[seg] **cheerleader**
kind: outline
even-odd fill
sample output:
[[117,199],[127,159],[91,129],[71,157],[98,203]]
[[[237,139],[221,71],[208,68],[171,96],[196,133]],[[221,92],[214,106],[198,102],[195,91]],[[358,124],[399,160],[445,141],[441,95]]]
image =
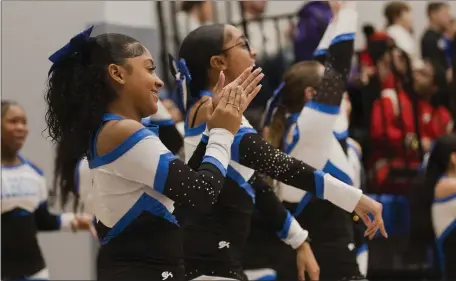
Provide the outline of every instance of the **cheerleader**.
[[[284,211],[278,216],[278,211],[272,216],[274,209],[268,208],[269,204],[265,199],[263,207],[259,207],[261,194],[268,192],[268,198],[278,201],[273,192],[260,178],[255,172],[264,173],[276,179],[311,192],[329,201],[350,212],[356,209],[364,218],[368,212],[372,212],[376,218],[374,223],[368,222],[369,228],[368,235],[375,233],[380,226],[384,232],[381,216],[381,205],[363,195],[361,191],[344,184],[330,176],[314,169],[302,162],[290,157],[269,145],[250,125],[244,118],[241,128],[236,135],[232,150],[232,157],[228,171],[226,184],[219,201],[211,214],[203,220],[190,220],[185,228],[185,242],[184,240],[188,279],[204,275],[218,276],[244,280],[240,263],[240,253],[249,231],[251,214],[255,203],[259,209],[269,210],[269,217],[274,225],[281,225],[283,231],[278,231],[280,237],[287,243],[298,231],[298,224],[288,212]],[[179,53],[180,58],[177,63],[180,74],[189,84],[189,91],[192,96],[186,127],[186,135],[184,142],[186,157],[201,153],[204,149],[204,144],[198,142],[207,138],[203,133],[206,127],[206,107],[219,97],[210,91],[214,89],[220,70],[224,73],[228,86],[246,67],[249,71],[255,62],[255,53],[250,49],[248,42],[239,30],[229,25],[206,25],[195,30],[184,39]],[[261,79],[260,70],[256,70],[257,78]],[[245,83],[240,86],[248,88],[249,83]],[[361,210],[360,205],[368,206]],[[257,186],[264,188],[257,190]]]
[[226,87],[221,94],[221,99],[208,118],[209,138],[205,155],[197,170],[192,170],[172,154],[159,139],[157,130],[145,129],[140,120],[157,112],[158,91],[164,84],[156,75],[154,62],[148,50],[136,40],[125,35],[110,33],[90,38],[92,27],[72,38],[68,44],[49,57],[53,64],[49,74],[49,86],[46,93],[48,108],[46,119],[50,136],[60,147],[57,164],[62,167],[56,175],[56,183],[64,189],[74,186],[76,165],[81,158],[87,157],[93,183],[93,212],[97,220],[96,228],[101,245],[97,260],[97,276],[99,280],[182,280],[184,272],[181,234],[179,223],[173,214],[174,203],[184,206],[196,213],[205,213],[215,203],[222,188],[230,155],[230,149],[235,133],[239,128],[244,108],[249,104],[240,87]]
[[46,181],[43,171],[19,153],[25,142],[28,134],[27,117],[21,106],[15,102],[2,100],[1,107],[2,147],[1,151],[2,169],[2,189],[1,193],[2,213],[2,227],[1,231],[2,241],[2,267],[1,276],[2,280],[48,279],[49,275],[37,238],[37,231],[70,230],[87,230],[91,228],[91,217],[87,215],[80,215],[76,216],[72,213],[64,213],[60,215],[54,215],[49,212],[47,204],[48,195]]
[[440,266],[440,270],[445,280],[456,280],[456,270],[454,265],[456,264],[456,134],[449,134],[441,137],[436,140],[429,157],[425,171],[425,175],[424,185],[413,192],[412,205],[413,209],[412,216],[412,235],[411,240],[416,241],[427,246],[435,245],[437,256],[437,261]]
[[[347,139],[348,125],[348,113],[345,108],[351,106],[346,99],[341,105],[347,82],[347,78],[353,52],[354,35],[356,30],[357,16],[354,2],[345,2],[329,26],[322,39],[316,53],[323,65],[316,61],[303,62],[293,66],[285,76],[284,82],[274,98],[276,110],[269,126],[269,134],[271,143],[296,158],[302,160],[350,185],[354,185],[359,188],[360,180],[359,161],[354,154],[359,151],[354,147],[354,142]],[[349,214],[324,201],[317,200],[313,195],[281,182],[279,190],[281,196],[302,226],[306,228],[313,239],[311,244],[321,268],[321,279],[326,280],[352,279],[356,280],[364,278],[360,273],[356,255],[356,244],[352,219]],[[362,243],[358,243],[359,253],[365,257],[359,262],[365,274],[367,268],[367,256]],[[326,221],[320,220],[314,216],[316,212],[325,214]],[[365,235],[372,239],[375,233],[366,231]],[[332,2],[332,6],[340,4]],[[386,237],[386,232],[381,233]]]

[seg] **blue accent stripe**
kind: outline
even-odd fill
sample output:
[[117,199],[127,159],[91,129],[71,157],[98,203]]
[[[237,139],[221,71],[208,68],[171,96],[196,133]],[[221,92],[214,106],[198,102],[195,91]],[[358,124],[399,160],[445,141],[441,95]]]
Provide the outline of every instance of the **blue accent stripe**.
[[[163,126],[171,126],[175,125],[175,124],[174,120],[170,119],[156,120],[150,119],[149,122],[150,125]],[[149,126],[148,124],[147,126]]]
[[75,190],[78,195],[80,191],[80,168],[82,159],[80,159],[77,163],[75,171]]
[[335,106],[323,104],[314,101],[310,101],[304,106],[313,109],[320,112],[332,115],[336,115],[339,114],[340,108],[340,106]]
[[342,132],[338,132],[334,131],[333,133],[337,140],[342,140],[348,138],[349,134],[348,130],[346,130]]
[[293,218],[289,212],[287,210],[287,216],[285,220],[284,224],[282,228],[277,234],[280,239],[286,239],[288,236],[290,227],[292,222],[292,218]]
[[[293,150],[297,144],[300,138],[300,131],[298,125],[295,120],[289,120],[291,121],[283,137],[284,151],[285,153],[290,154]],[[287,137],[289,133],[289,129],[295,124],[296,123],[296,127],[295,125],[293,135],[292,141],[289,145],[287,142]]]
[[240,147],[240,143],[244,135],[251,133],[251,134],[255,134],[257,133],[256,130],[250,127],[241,127],[235,135],[233,143],[231,147],[231,160],[232,160],[239,163],[240,159],[240,153],[239,151]]
[[329,52],[328,51],[327,49],[318,49],[320,50],[316,50],[314,53],[314,57],[325,55]]
[[138,200],[130,209],[111,229],[105,237],[100,240],[101,244],[104,245],[108,243],[112,239],[117,236],[122,232],[138,217],[144,212],[147,212],[158,217],[160,217],[176,225],[179,225],[176,219],[166,208],[166,207],[157,200],[146,194],[143,194]]
[[28,211],[23,209],[17,209],[12,211],[12,215],[15,217],[21,217],[31,215],[31,212]]
[[255,280],[258,281],[273,281],[277,279],[277,275],[275,274],[270,274],[262,276]]
[[242,188],[243,188],[252,199],[253,203],[255,203],[255,192],[251,185],[247,182],[246,182],[244,178],[240,173],[230,166],[228,166],[227,173],[227,177],[228,177],[234,181]]
[[448,202],[452,200],[456,199],[456,194],[451,194],[453,195],[450,195],[446,197],[440,198],[436,198],[434,201],[434,203],[443,203]]
[[204,132],[206,128],[206,123],[203,123],[197,126],[192,128],[188,128],[187,122],[186,121],[184,127],[185,135],[183,136],[187,137],[196,136],[201,134],[204,133]]
[[445,260],[444,243],[448,236],[454,231],[456,231],[456,218],[447,228],[442,234],[440,237],[436,238],[437,254],[438,254],[441,272],[443,275],[445,272]]
[[209,140],[209,136],[204,134],[203,133],[201,140],[202,142],[207,144]]
[[325,173],[321,171],[317,170],[313,172],[314,173],[315,191],[316,189],[315,195],[318,197],[316,198],[324,199],[324,179]]
[[355,40],[355,33],[344,33],[346,34],[341,34],[337,36],[331,41],[330,46],[344,41],[351,41]]
[[361,162],[362,158],[362,157],[359,152],[355,146],[347,142],[347,147],[351,149],[353,151],[354,151],[357,156],[358,160],[360,160]]
[[212,156],[206,155],[205,155],[202,161],[202,163],[209,163],[217,167],[217,168],[222,174],[225,178],[227,171],[226,169],[219,160]]
[[176,155],[175,157],[171,152],[160,155],[159,161],[156,173],[155,172],[154,189],[156,191],[163,194],[163,193],[168,176],[169,164],[172,161],[176,159]]
[[331,161],[328,161],[323,169],[324,172],[329,174],[341,181],[349,185],[353,185],[352,179],[344,172],[333,164]]
[[356,251],[356,254],[357,256],[362,254],[368,251],[368,247],[367,243],[362,244]]
[[203,91],[200,91],[200,97],[208,96],[211,97],[213,96],[213,93],[209,91],[205,90],[201,90]]
[[142,128],[133,134],[124,141],[117,147],[112,151],[102,156],[95,156],[93,159],[89,160],[89,167],[92,169],[96,168],[100,166],[106,165],[114,161],[120,157],[128,151],[143,139],[149,136],[157,136],[153,132],[146,128]]
[[296,208],[296,209],[293,215],[296,217],[300,215],[304,209],[309,203],[313,197],[311,193],[306,193],[305,197],[304,195],[303,197]]

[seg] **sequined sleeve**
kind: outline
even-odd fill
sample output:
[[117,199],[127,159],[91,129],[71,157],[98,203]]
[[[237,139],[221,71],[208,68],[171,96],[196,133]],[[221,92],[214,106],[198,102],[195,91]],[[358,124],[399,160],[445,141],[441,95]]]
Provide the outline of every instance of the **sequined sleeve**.
[[317,170],[305,163],[292,157],[273,147],[262,138],[259,134],[253,133],[245,133],[237,144],[237,135],[232,146],[232,157],[238,155],[238,159],[232,159],[243,165],[284,183],[309,192],[321,199],[325,199],[348,212],[352,212],[362,196],[362,192],[360,190],[348,185],[321,171]]
[[[166,149],[157,136],[152,135],[150,131],[144,128],[143,131],[146,137],[137,136],[141,139],[120,158],[112,163],[117,174],[123,178],[141,183],[168,197],[180,206],[190,207],[197,211],[204,212],[208,211],[216,201],[223,186],[227,168],[230,157],[230,148],[233,141],[233,135],[225,129],[212,129],[209,134],[209,138],[203,159],[196,169],[192,169]],[[130,139],[135,139],[133,135]]]
[[[346,90],[348,76],[353,54],[355,33],[357,24],[357,13],[355,9],[348,7],[340,11],[338,20],[330,24],[326,33],[321,42],[316,54],[320,56],[325,55],[324,72],[320,86],[317,90],[317,94],[314,99],[306,104],[300,114],[295,127],[295,133],[294,150],[300,150],[294,156],[300,159],[306,159],[307,163],[318,169],[323,169],[327,161],[330,144],[332,140],[333,131],[339,116],[341,102],[343,94]],[[298,157],[304,154],[306,158]]]
[[272,228],[276,231],[279,238],[285,243],[296,249],[308,238],[308,232],[301,228],[299,224],[280,201],[268,183],[263,180],[259,175],[254,174],[249,181],[249,184],[255,189],[255,206],[263,217],[265,218]]

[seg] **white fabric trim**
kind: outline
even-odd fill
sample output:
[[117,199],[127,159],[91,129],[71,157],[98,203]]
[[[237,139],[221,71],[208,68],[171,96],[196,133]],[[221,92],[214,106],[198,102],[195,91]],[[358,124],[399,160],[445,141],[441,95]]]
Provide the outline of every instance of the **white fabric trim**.
[[340,181],[328,174],[324,174],[324,198],[332,203],[348,212],[353,212],[356,206],[361,198],[363,194],[361,190],[354,187],[346,184]]
[[226,169],[228,165],[231,158],[231,146],[234,139],[234,135],[226,129],[219,128],[215,128],[210,130],[209,135],[209,140],[207,145],[206,150],[205,156],[211,156],[217,159]]

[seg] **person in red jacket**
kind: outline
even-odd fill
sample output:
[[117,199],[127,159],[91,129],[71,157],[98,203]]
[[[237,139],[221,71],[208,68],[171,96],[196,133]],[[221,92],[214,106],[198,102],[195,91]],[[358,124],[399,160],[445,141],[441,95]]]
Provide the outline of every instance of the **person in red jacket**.
[[[389,42],[389,38],[376,34],[370,48],[379,81],[380,97],[374,102],[371,115],[371,137],[374,147],[371,164],[374,171],[375,182],[383,191],[387,186],[396,187],[385,184],[389,178],[392,170],[405,170],[410,171],[417,170],[421,162],[420,151],[426,152],[430,150],[433,139],[452,130],[452,121],[449,112],[443,107],[436,107],[431,104],[431,99],[438,89],[432,65],[427,63],[421,68],[413,71],[413,81],[407,85],[404,78],[409,65],[406,57]],[[417,113],[419,118],[414,118]],[[421,139],[421,145],[417,140]]]

